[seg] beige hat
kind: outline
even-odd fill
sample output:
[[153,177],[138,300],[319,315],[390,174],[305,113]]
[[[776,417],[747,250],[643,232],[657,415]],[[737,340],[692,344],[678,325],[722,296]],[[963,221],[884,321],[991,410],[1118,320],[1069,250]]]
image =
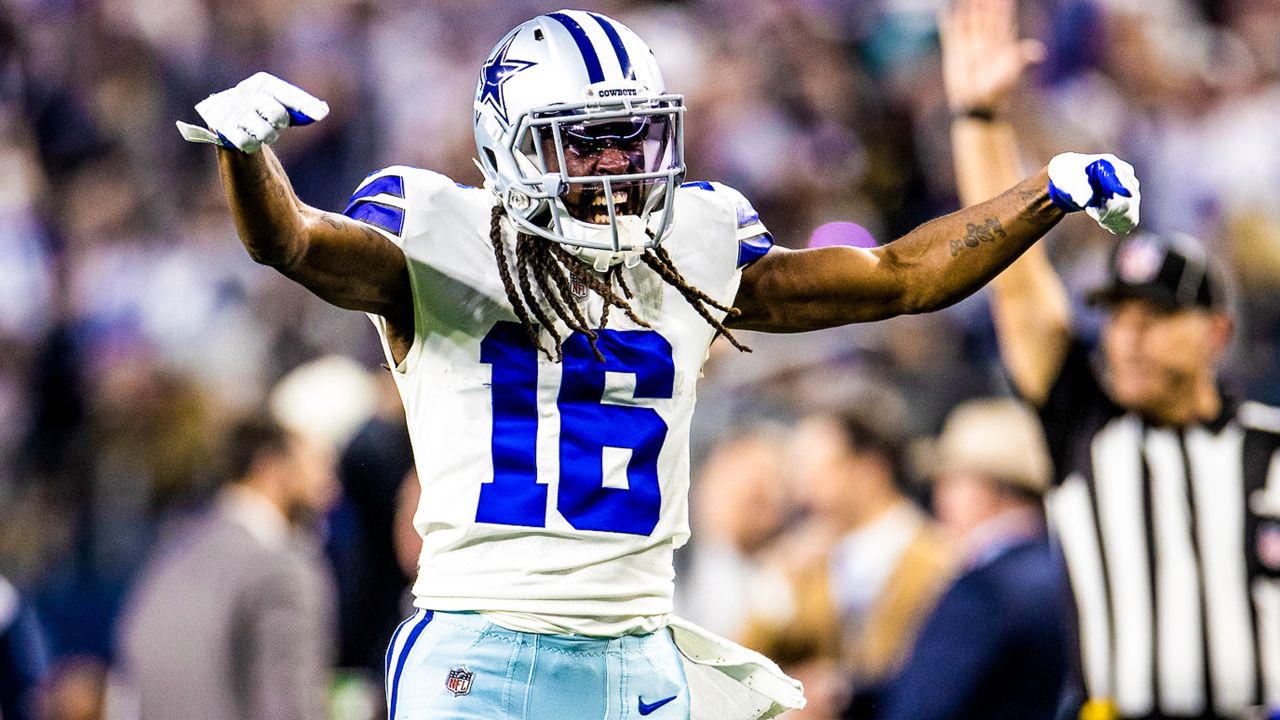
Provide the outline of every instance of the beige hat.
[[1010,398],[969,400],[956,406],[949,415],[935,448],[933,467],[934,473],[952,471],[971,472],[1002,481],[1038,494],[1044,494],[1050,486],[1052,469],[1040,422],[1025,404]]

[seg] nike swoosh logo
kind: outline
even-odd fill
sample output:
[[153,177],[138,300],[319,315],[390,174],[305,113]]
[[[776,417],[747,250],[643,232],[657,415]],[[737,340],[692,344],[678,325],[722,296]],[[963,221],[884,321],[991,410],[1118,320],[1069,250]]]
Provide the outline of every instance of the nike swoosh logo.
[[675,695],[652,703],[647,703],[641,698],[638,699],[639,707],[639,715],[646,716],[663,706],[676,699],[679,695]]

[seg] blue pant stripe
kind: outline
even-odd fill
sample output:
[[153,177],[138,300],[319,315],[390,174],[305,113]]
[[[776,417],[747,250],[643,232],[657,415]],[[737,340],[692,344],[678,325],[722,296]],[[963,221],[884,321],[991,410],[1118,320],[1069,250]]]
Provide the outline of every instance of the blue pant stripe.
[[602,67],[597,53],[585,31],[577,21],[562,12],[553,12],[546,16],[559,21],[570,33],[583,57],[591,83],[601,82],[605,79]]
[[434,613],[426,610],[420,621],[412,628],[398,657],[394,674],[391,683],[391,693],[389,705],[389,720],[395,720],[398,696],[399,681],[404,669],[405,664],[413,647],[421,633],[430,622]]
[[612,21],[596,13],[588,14],[600,25],[609,39],[616,54],[622,74],[626,79],[635,80],[635,74],[627,50],[619,32]]
[[390,676],[392,658],[396,644],[404,627],[412,622],[417,613],[415,613],[400,623],[394,631],[385,656],[385,664],[384,677]]

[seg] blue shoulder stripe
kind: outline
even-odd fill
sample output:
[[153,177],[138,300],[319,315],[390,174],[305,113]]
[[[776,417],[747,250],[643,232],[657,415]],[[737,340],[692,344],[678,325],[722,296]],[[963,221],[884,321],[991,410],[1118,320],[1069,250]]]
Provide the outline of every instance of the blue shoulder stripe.
[[362,198],[366,198],[381,194],[385,194],[400,198],[405,198],[405,190],[403,176],[387,175],[373,180],[357,190],[351,197],[348,204],[348,208],[358,200]]
[[622,73],[626,79],[635,80],[635,73],[628,54],[621,36],[612,21],[596,13],[588,14],[600,25],[609,39],[617,56]]
[[774,244],[771,234],[765,233],[739,241],[738,259],[737,264],[738,268],[742,268],[758,260],[770,251]]
[[405,215],[404,209],[385,204],[360,199],[348,207],[343,214],[348,217],[361,221],[400,236],[403,230]]
[[546,16],[558,21],[566,28],[573,38],[585,62],[591,84],[601,82],[606,79],[597,53],[585,31],[579,23],[572,18],[562,12],[553,12]]

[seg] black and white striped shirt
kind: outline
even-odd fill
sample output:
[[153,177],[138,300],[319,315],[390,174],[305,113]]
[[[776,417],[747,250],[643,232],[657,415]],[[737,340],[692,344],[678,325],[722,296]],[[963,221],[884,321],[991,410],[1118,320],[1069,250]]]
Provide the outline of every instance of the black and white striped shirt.
[[1241,718],[1249,707],[1280,707],[1280,408],[1224,400],[1224,411],[1217,421],[1182,428],[1160,427],[1113,404],[1103,392],[1083,344],[1074,343],[1041,414],[1056,468],[1058,486],[1049,499],[1049,512],[1066,556],[1077,607],[1082,675],[1090,698],[1113,701],[1123,718]]

